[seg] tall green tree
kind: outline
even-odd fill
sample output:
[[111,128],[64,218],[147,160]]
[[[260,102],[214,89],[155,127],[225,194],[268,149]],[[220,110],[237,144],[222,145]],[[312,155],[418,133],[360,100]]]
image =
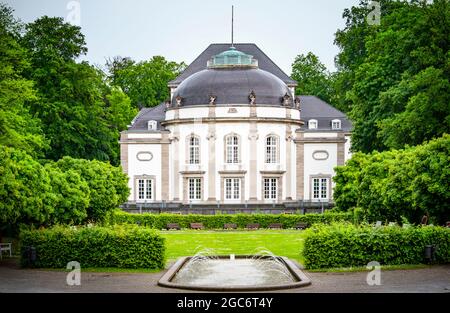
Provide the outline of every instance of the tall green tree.
[[[408,102],[416,96],[431,93],[418,89],[408,95],[404,102],[398,101],[389,101],[386,92],[392,95],[403,88],[400,84],[413,86],[418,79],[423,80],[424,76],[415,76],[431,67],[443,71],[440,75],[441,79],[449,79],[448,59],[449,55],[450,5],[448,0],[435,0],[431,4],[424,1],[398,2],[400,1],[381,1],[381,25],[367,25],[366,17],[370,10],[366,6],[369,1],[361,1],[359,6],[345,11],[344,15],[347,19],[346,29],[336,33],[336,43],[342,49],[337,58],[339,84],[337,90],[340,101],[346,102],[354,128],[352,141],[353,149],[365,152],[398,147],[402,144],[417,144],[422,139],[430,139],[443,133],[436,128],[423,135],[414,135],[401,142],[395,141],[381,129],[390,123],[383,121],[405,111]],[[448,105],[448,100],[441,96],[432,111],[443,112]],[[404,128],[410,130],[414,128],[415,119],[405,119],[403,115],[402,121],[409,124]],[[428,84],[428,88],[434,88],[433,84]],[[422,88],[427,85],[422,83]]]
[[132,106],[130,98],[119,88],[113,87],[106,96],[107,112],[107,119],[109,122],[111,127],[120,131],[126,129],[132,120],[136,115],[139,111],[133,106]]
[[45,16],[27,25],[25,34],[21,40],[22,44],[28,49],[31,62],[31,68],[28,72],[28,77],[34,81],[38,92],[38,100],[31,103],[31,111],[42,120],[44,132],[50,141],[51,148],[47,152],[46,157],[53,160],[58,160],[64,156],[109,161],[114,164],[119,164],[119,147],[118,143],[119,131],[123,130],[132,119],[135,113],[125,95],[118,90],[112,89],[106,84],[106,78],[102,72],[85,62],[77,63],[76,59],[87,51],[84,38],[79,27],[65,23],[62,18],[51,18]]
[[178,63],[166,60],[163,56],[153,56],[149,61],[135,62],[128,58],[115,57],[114,59],[107,62],[107,67],[109,72],[109,76],[112,84],[119,87],[128,95],[131,100],[132,105],[138,108],[155,106],[169,98],[169,91],[167,86],[168,82],[174,79],[185,69],[186,65],[184,62]]
[[450,84],[449,79],[445,76],[444,71],[430,67],[412,77],[406,76],[399,84],[392,87],[388,90],[380,95],[380,107],[405,107],[404,111],[396,114],[381,121],[377,126],[379,127],[378,136],[387,147],[399,149],[407,145],[418,145],[425,141],[441,136],[445,133],[450,133]]
[[20,31],[22,27],[21,23],[13,18],[12,9],[0,3],[0,111],[0,144],[6,146],[19,148],[24,150],[33,155],[42,155],[43,150],[47,147],[48,143],[44,138],[40,120],[31,114],[26,103],[37,100],[36,93],[33,87],[33,82],[23,77],[23,72],[30,67],[29,61],[27,57],[27,51],[18,43]]
[[317,56],[309,51],[307,55],[300,54],[296,57],[294,62],[292,65],[292,73],[291,77],[299,83],[296,89],[296,95],[314,95],[329,103],[332,95],[332,86],[329,73],[324,64],[322,64]]

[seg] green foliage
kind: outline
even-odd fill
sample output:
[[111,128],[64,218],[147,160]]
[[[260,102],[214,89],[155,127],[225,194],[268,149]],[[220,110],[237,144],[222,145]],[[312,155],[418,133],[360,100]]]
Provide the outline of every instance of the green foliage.
[[342,49],[336,59],[338,71],[335,76],[336,103],[338,107],[347,107],[354,126],[352,146],[355,151],[368,152],[393,148],[403,148],[406,144],[415,145],[450,131],[449,117],[450,113],[448,83],[450,73],[448,69],[449,59],[450,3],[446,0],[436,0],[431,3],[423,1],[397,1],[381,0],[381,25],[377,26],[367,25],[366,18],[371,9],[367,5],[369,1],[361,0],[359,5],[345,11],[346,27],[336,33],[335,43]]
[[168,99],[170,95],[167,86],[168,82],[174,79],[183,71],[186,66],[185,62],[179,63],[168,61],[163,56],[153,56],[149,61],[135,62],[128,58],[117,57],[112,60],[108,61],[107,65],[110,75],[110,79],[113,85],[121,88],[129,97],[134,107],[148,107],[155,106]]
[[92,161],[76,159],[66,157],[56,163],[49,163],[44,166],[23,151],[0,145],[0,230],[5,225],[31,224],[40,225],[49,225],[58,223],[73,224],[81,224],[87,221],[102,221],[108,213],[126,200],[129,193],[127,176],[123,174],[121,169],[99,161]]
[[113,128],[119,130],[126,130],[131,121],[135,117],[138,112],[136,108],[131,105],[131,101],[127,95],[123,91],[118,88],[112,88],[110,93],[106,96],[108,107],[108,120]]
[[53,193],[55,198],[53,206],[54,210],[52,217],[49,223],[53,224],[58,223],[73,225],[82,224],[88,217],[87,209],[88,209],[90,202],[90,191],[88,183],[81,177],[79,173],[74,170],[70,169],[66,171],[62,171],[53,164],[46,164],[45,168],[49,175]]
[[81,28],[64,22],[64,19],[60,17],[52,17],[44,16],[26,25],[26,32],[22,39],[23,44],[31,53],[31,57],[35,66],[39,68],[45,68],[48,63],[65,61],[68,62],[73,60],[81,55],[86,54],[87,50],[84,36],[81,32]]
[[292,73],[291,77],[299,83],[296,89],[296,95],[314,95],[327,102],[330,102],[332,91],[330,76],[324,64],[321,63],[318,57],[311,52],[309,52],[306,56],[302,54],[298,55],[292,65]]
[[406,103],[405,110],[381,121],[378,125],[380,128],[378,135],[388,147],[397,148],[402,148],[407,144],[414,145],[418,145],[425,141],[443,134],[450,131],[450,85],[448,76],[441,70],[430,67],[413,77],[406,76],[398,85],[392,87],[387,91],[380,95],[380,106],[385,108],[394,107],[400,107]]
[[[104,86],[101,73],[84,62],[80,64],[68,61],[56,64],[52,67],[48,66],[35,71],[32,76],[39,90],[39,100],[33,103],[32,110],[43,122],[45,134],[51,140],[51,147],[46,156],[54,161],[66,156],[70,156],[78,158],[93,159],[118,163],[118,130],[113,128],[114,121],[110,121],[112,111],[106,105],[103,98],[104,94],[103,90]],[[118,117],[120,122],[123,117]]]
[[247,224],[254,223],[259,223],[261,228],[266,228],[273,223],[282,223],[283,228],[292,228],[298,223],[306,223],[310,225],[317,223],[329,223],[335,221],[353,221],[353,213],[336,213],[326,212],[322,214],[307,214],[303,215],[291,214],[282,214],[278,215],[272,214],[229,214],[211,215],[191,214],[187,215],[167,214],[152,214],[148,213],[140,214],[131,214],[118,210],[111,215],[109,222],[112,224],[137,224],[150,227],[157,229],[165,229],[168,223],[178,223],[181,228],[190,228],[190,223],[202,223],[206,229],[223,229],[224,224],[229,223],[233,223],[237,224],[238,228],[245,228]]
[[26,78],[33,81],[37,92],[37,99],[28,99],[31,113],[42,121],[42,127],[46,137],[50,142],[50,149],[46,152],[46,157],[56,161],[64,156],[105,161],[109,161],[114,165],[119,165],[119,132],[125,129],[137,112],[131,105],[130,101],[124,93],[118,89],[109,87],[103,72],[85,62],[77,63],[76,58],[87,52],[84,37],[79,27],[68,24],[61,18],[52,18],[45,16],[27,25],[25,34],[20,39],[20,43],[26,50],[29,57],[31,66],[25,71]]
[[98,221],[103,220],[108,213],[127,200],[129,194],[128,181],[128,177],[123,172],[120,167],[114,167],[109,164],[95,160],[74,159],[69,157],[65,157],[55,163],[55,166],[64,172],[69,171],[74,171],[88,184],[90,198],[89,205],[87,212],[88,219]]
[[23,73],[30,65],[27,57],[26,50],[19,45],[18,40],[18,35],[21,29],[21,24],[14,20],[11,9],[0,3],[0,110],[0,145],[23,149],[28,153],[35,155],[40,155],[43,149],[47,147],[47,143],[43,135],[40,120],[31,115],[27,106],[27,102],[36,100],[36,95],[32,81],[28,80],[23,77]]
[[330,225],[316,225],[306,231],[303,253],[305,265],[309,269],[362,266],[366,266],[370,261],[376,261],[383,265],[416,264],[424,263],[424,245],[437,245],[436,258],[436,263],[450,263],[450,229],[446,228],[433,226],[401,228],[397,226],[374,227],[366,225],[357,226],[347,223],[338,223]]
[[400,221],[402,216],[413,223],[419,223],[422,216],[427,214],[435,218],[440,224],[450,220],[450,190],[447,185],[450,180],[450,135],[445,135],[426,144],[402,150],[398,150],[383,152],[374,152],[368,155],[360,153],[355,153],[345,166],[336,168],[334,196],[337,210],[346,211],[351,210],[356,207],[362,207],[364,217],[370,221],[383,220]]
[[[78,228],[57,226],[49,229],[23,231],[20,236],[21,246],[21,263],[22,267],[55,268],[65,268],[70,261],[78,261],[82,267],[108,267],[131,268],[164,269],[165,240],[152,229],[126,226],[102,227],[95,226]],[[26,252],[28,246],[36,247],[37,260],[35,264],[29,264]]]
[[49,220],[53,212],[55,196],[52,192],[49,175],[41,165],[24,152],[22,151],[0,145],[0,227],[6,224],[23,223],[43,223]]

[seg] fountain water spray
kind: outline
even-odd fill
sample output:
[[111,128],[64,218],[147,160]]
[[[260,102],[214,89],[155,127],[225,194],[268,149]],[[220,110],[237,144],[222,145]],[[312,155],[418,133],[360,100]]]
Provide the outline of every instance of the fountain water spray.
[[218,256],[213,249],[200,249],[194,256],[188,260],[176,274],[173,279],[173,283],[181,283],[193,286],[197,285],[208,286],[257,286],[271,285],[275,283],[280,284],[289,284],[297,281],[281,259],[268,250],[262,248],[257,251],[256,255],[241,257],[234,254],[229,254],[229,256]]

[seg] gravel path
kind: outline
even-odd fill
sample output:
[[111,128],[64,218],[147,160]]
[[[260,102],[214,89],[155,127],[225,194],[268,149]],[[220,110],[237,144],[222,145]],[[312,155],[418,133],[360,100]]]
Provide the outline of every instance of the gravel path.
[[[189,291],[164,288],[157,286],[157,281],[166,272],[139,274],[141,273],[81,273],[81,286],[67,286],[66,281],[66,272],[48,271],[33,269],[21,269],[11,260],[4,260],[0,265],[0,292],[42,292],[46,293],[59,292],[106,292],[110,293],[129,292],[149,292],[153,293],[184,292]],[[403,293],[426,292],[440,293],[445,292],[450,293],[450,265],[437,266],[421,269],[381,271],[381,286],[369,286],[366,282],[367,272],[327,273],[313,273],[304,271],[312,281],[312,285],[303,288],[287,290],[281,292],[343,292],[347,293],[362,292],[392,292]]]

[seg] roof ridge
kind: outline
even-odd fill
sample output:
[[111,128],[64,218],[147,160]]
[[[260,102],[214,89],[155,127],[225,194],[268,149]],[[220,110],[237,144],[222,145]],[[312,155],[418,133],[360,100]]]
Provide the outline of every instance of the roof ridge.
[[167,83],[170,84],[175,81],[194,63],[201,57],[203,53],[209,49],[213,44],[209,44],[206,49],[203,50],[191,63],[187,66],[186,67],[181,73],[179,73],[177,77]]
[[271,59],[259,46],[254,43],[252,44],[257,47],[268,60],[277,68],[284,74],[293,81],[296,83],[294,84],[299,84],[286,73]]
[[[327,106],[332,110],[337,113],[342,115],[346,117],[344,118],[348,118],[346,113],[343,112],[335,107],[331,104],[323,100],[317,96],[313,95],[297,95],[302,98],[303,97],[313,98]],[[321,118],[334,117],[332,116],[328,116],[322,115],[324,116],[320,116]]]
[[[265,58],[267,62],[274,70],[279,72],[280,74],[274,76],[281,76],[279,78],[289,85],[293,85],[293,84],[297,85],[297,82],[293,79],[287,74],[255,43],[237,43],[234,45],[238,47],[244,45],[248,46],[252,46]],[[189,73],[188,71],[192,65],[200,61],[205,53],[210,49],[215,46],[221,46],[230,45],[230,43],[211,43],[184,69],[184,71],[179,74],[175,79],[169,81],[168,85],[177,85],[180,83],[177,83],[183,75]],[[187,77],[183,78],[186,79]]]

